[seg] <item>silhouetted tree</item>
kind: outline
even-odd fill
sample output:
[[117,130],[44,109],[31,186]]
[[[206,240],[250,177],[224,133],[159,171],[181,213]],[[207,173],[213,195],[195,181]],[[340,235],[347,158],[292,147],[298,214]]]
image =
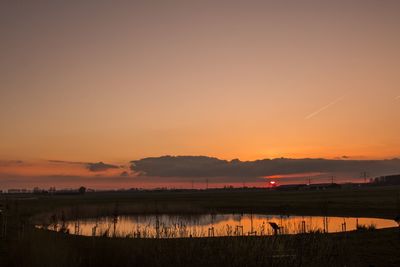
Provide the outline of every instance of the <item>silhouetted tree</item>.
[[78,190],[80,194],[85,194],[86,190],[86,188],[82,186],[78,189]]

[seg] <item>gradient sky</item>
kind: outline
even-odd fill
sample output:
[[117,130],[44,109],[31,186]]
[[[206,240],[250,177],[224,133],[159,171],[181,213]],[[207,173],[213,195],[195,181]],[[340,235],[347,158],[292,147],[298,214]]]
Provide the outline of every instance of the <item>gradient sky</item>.
[[239,158],[244,160],[279,157],[322,157],[387,158],[400,156],[400,1],[337,0],[331,1],[55,1],[0,1],[0,160],[53,160],[125,162],[143,157],[165,155],[209,155],[226,159]]

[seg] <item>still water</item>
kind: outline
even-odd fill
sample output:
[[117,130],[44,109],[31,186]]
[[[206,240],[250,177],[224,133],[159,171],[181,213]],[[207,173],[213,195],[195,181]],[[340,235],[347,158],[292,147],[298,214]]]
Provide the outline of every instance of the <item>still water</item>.
[[83,219],[72,221],[59,222],[48,225],[41,225],[36,227],[59,231],[63,231],[72,234],[91,236],[126,237],[139,238],[177,238],[200,237],[258,235],[256,236],[279,234],[294,234],[316,232],[318,231],[331,233],[356,230],[357,226],[378,229],[398,226],[394,220],[370,218],[332,217],[310,216],[288,216],[272,215],[250,214],[224,214],[202,215],[139,215],[108,217],[103,217],[95,219]]

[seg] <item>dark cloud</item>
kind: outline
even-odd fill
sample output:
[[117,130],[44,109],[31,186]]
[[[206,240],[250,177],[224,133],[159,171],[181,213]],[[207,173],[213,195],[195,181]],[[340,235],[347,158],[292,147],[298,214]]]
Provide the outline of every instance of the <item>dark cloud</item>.
[[129,176],[129,173],[127,171],[123,171],[120,175],[120,176],[125,177]]
[[143,176],[172,177],[247,177],[261,177],[266,176],[316,172],[317,173],[329,173],[338,172],[342,173],[349,172],[356,173],[367,172],[371,175],[377,175],[389,173],[396,173],[400,172],[400,159],[382,160],[360,160],[338,159],[334,160],[324,159],[311,159],[307,158],[303,159],[290,159],[286,158],[255,160],[256,161],[241,161],[236,159],[231,161],[221,160],[216,158],[201,156],[164,156],[162,157],[154,157],[131,161],[131,170]]
[[19,165],[25,163],[21,160],[0,160],[0,166],[4,166]]
[[88,163],[87,162],[86,167],[89,171],[96,172],[106,171],[110,169],[117,169],[121,167],[115,165],[103,163],[104,162],[99,162],[97,163]]
[[48,160],[48,162],[53,163],[65,164],[78,165],[82,165],[87,169],[92,172],[99,172],[106,171],[110,169],[115,169],[122,168],[125,166],[120,166],[109,164],[103,162],[93,163],[73,161],[53,160]]
[[70,161],[56,160],[48,160],[48,162],[53,163],[69,164],[76,165],[84,165],[89,163],[81,162]]

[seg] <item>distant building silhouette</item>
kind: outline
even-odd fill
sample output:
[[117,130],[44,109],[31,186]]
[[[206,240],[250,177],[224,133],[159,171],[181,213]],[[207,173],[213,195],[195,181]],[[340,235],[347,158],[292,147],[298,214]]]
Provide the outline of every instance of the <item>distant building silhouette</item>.
[[317,184],[309,184],[311,185],[305,184],[291,184],[283,185],[276,187],[277,190],[284,191],[306,190],[316,190],[335,189],[340,189],[341,187],[341,185],[334,183],[321,183]]
[[396,174],[398,175],[394,175],[382,176],[378,177],[373,180],[373,184],[380,185],[400,185],[400,174]]

